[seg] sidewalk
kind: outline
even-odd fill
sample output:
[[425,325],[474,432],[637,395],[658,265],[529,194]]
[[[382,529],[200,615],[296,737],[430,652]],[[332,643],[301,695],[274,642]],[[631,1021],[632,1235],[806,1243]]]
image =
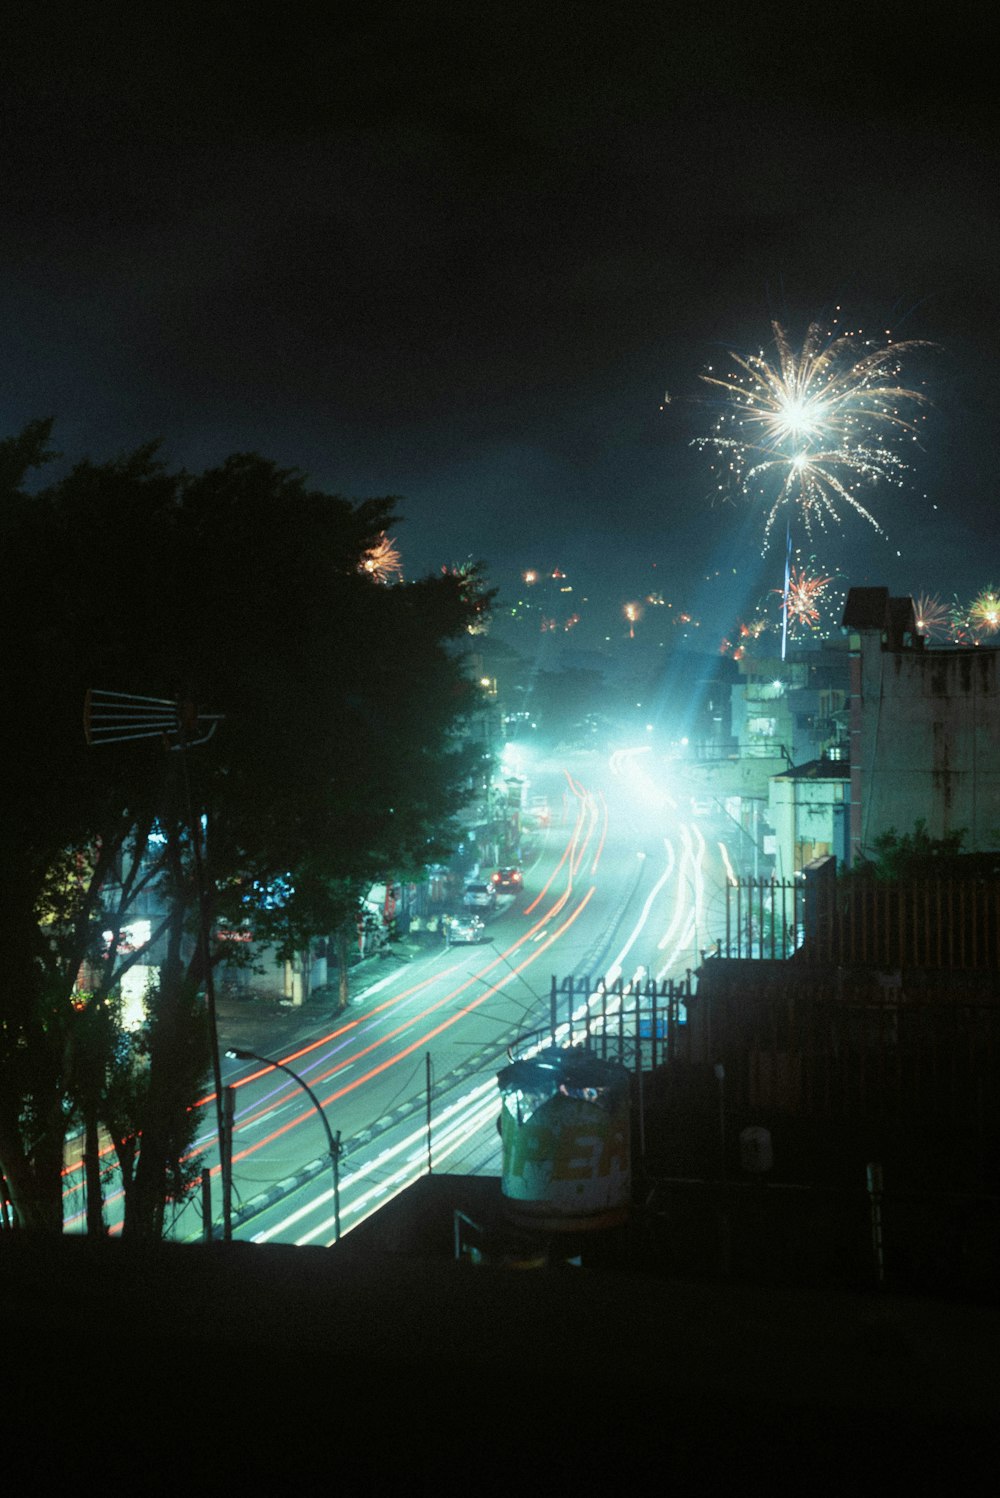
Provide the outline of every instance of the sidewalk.
[[254,994],[247,997],[220,994],[215,998],[220,1049],[223,1053],[230,1047],[254,1051],[265,1056],[277,1056],[312,1038],[315,1033],[357,1016],[366,993],[387,977],[421,958],[431,957],[443,949],[443,945],[400,939],[378,955],[362,959],[348,970],[349,1006],[342,1012],[338,1010],[338,984],[332,982],[297,1006],[275,996]]

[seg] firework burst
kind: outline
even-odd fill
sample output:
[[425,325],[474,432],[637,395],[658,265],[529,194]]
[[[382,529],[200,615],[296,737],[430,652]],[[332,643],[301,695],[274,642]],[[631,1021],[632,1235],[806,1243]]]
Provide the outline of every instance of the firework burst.
[[962,601],[955,595],[947,611],[948,637],[951,643],[968,645],[976,643],[976,629],[972,618],[970,605]]
[[724,638],[720,646],[720,653],[737,660],[743,659],[752,647],[768,630],[770,626],[768,620],[758,611],[750,621],[741,621],[736,627],[734,639]]
[[991,583],[977,595],[970,605],[968,611],[968,624],[978,637],[987,638],[1000,632],[1000,593]]
[[812,629],[819,625],[821,616],[819,605],[827,588],[833,581],[833,576],[811,576],[802,567],[790,569],[787,592],[783,589],[772,590],[782,598],[782,608],[787,615],[789,624]]
[[948,608],[942,603],[938,595],[931,595],[924,593],[919,596],[915,602],[916,625],[918,634],[929,640],[943,640],[950,634],[950,617]]
[[748,622],[742,622],[739,626],[739,636],[745,647],[748,642],[758,640],[768,629],[768,622],[762,615],[757,614]]
[[461,595],[472,607],[473,615],[466,627],[467,633],[473,635],[485,634],[488,630],[490,619],[489,607],[491,596],[485,588],[481,567],[473,560],[441,567],[442,574],[452,576],[457,580]]
[[761,610],[766,606],[766,599],[764,605],[758,605],[758,609],[750,620],[739,622],[735,630],[733,639],[723,638],[719,652],[736,660],[744,659],[752,651],[756,643],[772,629],[773,624]]
[[858,496],[858,489],[884,481],[901,484],[907,466],[890,444],[904,437],[915,438],[916,425],[905,412],[926,403],[925,395],[900,383],[902,356],[925,344],[915,341],[879,344],[857,333],[829,334],[813,323],[799,352],[794,351],[782,326],[773,323],[777,359],[730,353],[735,369],[725,374],[706,373],[702,379],[724,395],[725,405],[710,436],[695,439],[695,445],[713,450],[721,485],[730,484],[749,498],[763,496],[768,505],[764,535],[764,550],[779,512],[787,506],[800,514],[808,531],[840,520],[844,504],[880,531],[880,524]]
[[394,541],[383,532],[373,546],[367,550],[359,566],[359,571],[368,575],[376,582],[384,584],[402,576],[402,562],[401,555]]

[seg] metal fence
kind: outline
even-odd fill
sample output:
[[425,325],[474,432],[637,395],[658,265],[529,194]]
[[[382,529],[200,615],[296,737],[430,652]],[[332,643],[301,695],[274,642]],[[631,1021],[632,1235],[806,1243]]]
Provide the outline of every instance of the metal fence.
[[726,885],[725,933],[719,938],[718,953],[725,958],[786,960],[803,948],[810,962],[883,968],[1000,969],[1000,879],[926,879],[895,882],[835,879],[831,865],[797,880],[741,878]]
[[530,1039],[539,1044],[548,1043],[561,1046],[585,1045],[594,1054],[637,1071],[650,1071],[672,1060],[687,1059],[687,1013],[691,997],[691,973],[681,980],[647,978],[636,983],[618,980],[610,985],[600,978],[570,976],[551,980],[549,1027],[532,1037],[523,1037],[521,1044]]
[[805,932],[806,886],[800,881],[748,877],[726,883],[725,932],[719,940],[719,955],[729,958],[746,958],[787,959],[803,943]]

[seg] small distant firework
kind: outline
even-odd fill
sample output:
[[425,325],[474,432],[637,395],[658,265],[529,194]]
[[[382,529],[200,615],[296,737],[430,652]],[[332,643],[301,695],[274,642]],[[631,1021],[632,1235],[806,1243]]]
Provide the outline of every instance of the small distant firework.
[[800,353],[794,352],[782,326],[772,323],[778,359],[772,364],[763,355],[729,354],[737,370],[721,375],[707,373],[702,380],[724,393],[725,405],[709,437],[695,439],[695,445],[715,451],[721,488],[729,483],[748,498],[763,497],[768,506],[764,532],[765,551],[778,513],[786,506],[799,511],[809,534],[815,524],[840,523],[843,503],[881,532],[879,522],[858,497],[857,489],[884,481],[900,484],[907,466],[889,444],[903,435],[915,437],[916,425],[904,413],[905,408],[927,403],[924,394],[900,383],[902,355],[924,345],[917,341],[878,343],[857,333],[828,334],[817,323],[810,326]]
[[974,644],[1000,633],[1000,591],[991,584],[976,595],[970,603],[965,603],[956,596],[945,614],[949,639],[956,644]]
[[623,612],[625,617],[629,624],[629,638],[634,640],[635,634],[635,625],[641,615],[642,610],[638,604],[634,602],[628,602],[623,607]]
[[770,622],[764,614],[758,610],[750,621],[740,621],[735,631],[735,639],[724,638],[720,647],[720,653],[730,656],[734,661],[743,659],[756,641],[772,627]]
[[919,596],[915,603],[916,626],[918,634],[929,640],[942,640],[947,638],[950,632],[950,616],[948,608],[942,604],[938,595],[929,595],[925,593]]
[[483,579],[479,565],[471,561],[441,567],[442,574],[454,576],[458,581],[463,600],[472,605],[473,616],[466,628],[468,634],[475,635],[487,633],[489,625],[489,613],[488,598],[484,593]]
[[402,562],[401,555],[394,541],[383,532],[376,543],[366,552],[359,566],[359,571],[368,575],[376,582],[384,584],[402,576]]
[[829,585],[833,580],[833,576],[811,576],[802,568],[791,568],[789,575],[787,594],[784,589],[772,590],[782,598],[782,607],[787,614],[789,623],[804,627],[814,628],[820,621],[820,611],[818,605]]
[[975,630],[971,617],[970,607],[959,599],[956,594],[947,611],[948,629],[948,638],[953,643],[959,644],[974,643]]
[[968,611],[968,620],[972,629],[979,638],[987,638],[1000,632],[1000,593],[991,583],[977,595],[970,605]]

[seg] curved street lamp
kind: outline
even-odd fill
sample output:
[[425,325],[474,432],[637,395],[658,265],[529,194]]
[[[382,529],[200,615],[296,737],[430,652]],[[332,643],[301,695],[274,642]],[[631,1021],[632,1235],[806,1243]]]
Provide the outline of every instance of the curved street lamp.
[[[230,1048],[225,1051],[227,1058],[245,1061],[257,1061],[264,1065],[282,1070],[294,1080],[308,1096],[322,1122],[326,1135],[333,1174],[335,1221],[335,1242],[340,1240],[339,1162],[341,1153],[341,1132],[333,1133],[321,1103],[304,1079],[283,1062],[244,1049]],[[226,1170],[231,1170],[231,1161],[226,1164]],[[229,1138],[231,1151],[231,1132]]]

